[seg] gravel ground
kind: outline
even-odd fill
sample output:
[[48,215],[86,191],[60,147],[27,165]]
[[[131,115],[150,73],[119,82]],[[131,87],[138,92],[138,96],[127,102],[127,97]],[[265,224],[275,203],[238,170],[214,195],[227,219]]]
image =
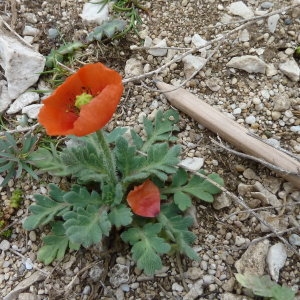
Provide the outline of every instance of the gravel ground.
[[[234,276],[237,271],[252,268],[258,274],[272,274],[266,258],[270,255],[269,247],[280,244],[277,259],[287,256],[279,275],[278,283],[288,285],[298,292],[300,273],[300,192],[262,165],[232,154],[214,145],[210,139],[217,136],[181,112],[179,141],[183,148],[182,158],[191,157],[200,157],[204,159],[204,169],[219,173],[224,179],[227,192],[218,197],[213,205],[197,203],[190,212],[195,219],[194,232],[197,236],[194,248],[202,259],[199,263],[180,257],[164,257],[164,268],[153,277],[147,277],[136,268],[127,249],[117,242],[92,248],[68,253],[63,261],[46,266],[37,261],[36,256],[44,232],[38,230],[30,232],[23,231],[21,224],[35,193],[47,194],[47,182],[54,182],[61,186],[68,185],[67,180],[45,176],[38,183],[26,177],[12,182],[1,191],[1,208],[8,225],[12,225],[12,236],[7,240],[0,236],[0,294],[6,299],[226,299],[254,299],[253,295],[239,286]],[[294,9],[289,11],[283,11],[273,34],[265,20],[258,21],[233,34],[220,44],[217,50],[201,71],[186,83],[185,88],[206,102],[215,107],[262,138],[270,138],[295,155],[300,154],[300,137],[296,127],[300,125],[300,100],[299,81],[294,81],[279,70],[280,63],[293,59],[294,48],[300,44],[300,12]],[[138,28],[141,39],[133,34],[115,43],[93,43],[81,53],[79,60],[83,62],[100,61],[117,70],[126,78],[159,68],[190,48],[199,34],[204,40],[210,41],[242,24],[237,22],[242,19],[227,11],[232,1],[211,0],[207,1],[191,0],[153,0],[142,2],[148,9],[147,13],[141,11],[142,23]],[[0,15],[21,35],[26,24],[39,29],[39,34],[35,36],[33,42],[42,54],[47,55],[51,49],[59,44],[58,40],[49,39],[48,30],[56,27],[65,41],[84,39],[92,27],[84,24],[80,17],[84,1],[58,0],[34,1],[19,0],[15,1],[0,1]],[[127,81],[122,101],[115,118],[108,126],[108,130],[116,126],[133,126],[137,131],[141,130],[141,120],[144,115],[154,115],[158,108],[166,109],[170,107],[166,98],[160,93],[154,90],[153,77],[148,76],[142,81]],[[269,66],[266,73],[248,73],[226,65],[233,56],[253,55],[262,58]],[[186,61],[180,60],[172,63],[158,74],[157,78],[167,83],[177,85],[191,74]],[[289,5],[290,1],[275,0],[267,2],[249,0],[244,2],[253,11],[271,12]],[[157,56],[145,49],[130,47],[134,45],[141,47],[148,38],[165,40],[168,47],[174,47],[161,56]],[[274,229],[282,232],[283,241],[271,234],[269,229],[239,204],[238,200],[243,201]],[[10,209],[9,200],[12,192],[17,189],[23,190],[24,202],[18,210]],[[215,45],[210,49],[193,54],[199,57],[208,55]],[[4,114],[4,120],[16,120],[17,115],[9,116]],[[22,282],[25,288],[18,290],[17,285]],[[258,237],[262,241],[253,243]],[[74,69],[81,63],[75,62]]]

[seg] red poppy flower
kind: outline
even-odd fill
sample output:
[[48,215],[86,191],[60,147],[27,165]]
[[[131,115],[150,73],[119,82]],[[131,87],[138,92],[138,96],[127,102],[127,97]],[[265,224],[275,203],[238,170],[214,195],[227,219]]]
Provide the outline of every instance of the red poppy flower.
[[66,79],[66,81],[54,91],[54,93],[43,101],[44,106],[40,110],[38,118],[39,123],[44,126],[48,135],[70,135],[83,136],[96,131],[104,127],[111,118],[119,103],[123,90],[122,79],[119,73],[99,63],[88,64],[81,68],[75,73]]
[[148,179],[143,184],[134,187],[134,189],[129,192],[127,196],[127,201],[134,213],[140,216],[147,217],[155,217],[160,211],[160,193],[158,188],[152,181]]

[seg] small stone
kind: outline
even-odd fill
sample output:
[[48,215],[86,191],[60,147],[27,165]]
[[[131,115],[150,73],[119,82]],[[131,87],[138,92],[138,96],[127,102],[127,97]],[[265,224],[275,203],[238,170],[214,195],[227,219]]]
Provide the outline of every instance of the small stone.
[[22,34],[24,35],[22,36],[33,36],[33,37],[39,34],[40,30],[39,32],[39,29],[36,28],[28,25],[26,25],[23,30]]
[[266,2],[268,1],[261,3],[261,9],[266,10],[267,10],[273,7],[274,4],[271,2]]
[[58,37],[59,33],[59,31],[55,28],[50,28],[48,31],[48,38],[50,39],[54,39]]
[[248,42],[250,39],[249,31],[246,29],[242,30],[239,34],[239,41],[242,42]]
[[279,14],[275,14],[275,15],[270,16],[267,21],[269,31],[272,33],[274,33],[275,32],[278,21],[280,19],[280,15]]
[[273,280],[277,282],[279,278],[279,273],[281,269],[284,265],[286,261],[287,257],[287,253],[284,244],[280,243],[278,243],[272,246],[271,246],[268,252],[266,261],[267,261],[268,266],[270,274]]
[[231,68],[235,68],[243,70],[249,73],[265,73],[266,69],[266,63],[256,56],[248,55],[238,57],[234,57],[228,62],[226,66]]
[[35,242],[37,237],[35,231],[31,230],[29,233],[29,239],[34,242]]
[[243,176],[248,179],[250,179],[259,180],[259,178],[256,174],[251,168],[247,168],[243,173]]
[[222,194],[216,196],[214,201],[213,201],[212,205],[214,209],[218,210],[222,209],[226,207],[230,207],[232,202],[232,200],[226,193],[222,193]]
[[35,294],[31,293],[20,293],[18,297],[18,300],[37,300],[38,298],[39,297]]
[[143,69],[142,62],[139,60],[135,58],[131,58],[127,60],[125,66],[125,75],[126,77],[137,76],[143,74]]
[[203,285],[209,285],[215,282],[215,277],[212,275],[204,275],[203,278]]
[[246,117],[245,122],[250,125],[254,124],[256,121],[256,117],[252,115],[250,115]]
[[294,59],[292,59],[280,64],[279,63],[279,68],[287,77],[293,81],[299,81],[300,75],[300,69],[297,63]]
[[196,267],[189,267],[187,271],[185,273],[185,277],[192,280],[196,280],[203,276],[203,272],[200,268]]
[[129,281],[129,267],[125,265],[117,264],[116,263],[110,271],[109,274],[110,277],[109,280],[112,286],[115,288],[119,287],[121,284],[126,283]]
[[267,77],[271,77],[277,74],[278,72],[277,68],[273,65],[275,64],[267,64],[266,69],[266,75]]
[[275,121],[280,119],[281,115],[281,113],[277,111],[273,111],[271,112],[272,120],[274,120]]
[[28,22],[34,24],[36,24],[38,21],[36,15],[33,13],[24,13],[23,15]]
[[[167,48],[166,50],[167,44],[165,39],[161,40],[153,40],[154,44],[153,48],[148,50],[148,53],[152,55],[157,57],[164,56],[167,54],[168,50]],[[156,48],[158,49],[155,49]]]
[[238,236],[236,236],[235,240],[235,244],[238,248],[239,247],[244,244],[245,244],[246,240],[245,238]]
[[296,234],[291,234],[288,239],[291,245],[298,246],[300,246],[300,236]]
[[87,23],[88,24],[96,24],[100,25],[105,21],[109,19],[109,9],[107,4],[103,5],[103,3],[97,2],[91,3],[93,2],[88,2],[84,4],[83,9],[81,14],[79,14],[83,21]]
[[9,249],[10,247],[10,242],[4,239],[4,240],[1,241],[0,246],[0,250],[5,251]]
[[296,125],[298,126],[291,126],[290,129],[292,132],[300,132],[300,125]]
[[210,78],[205,81],[205,82],[207,86],[211,91],[215,92],[219,91],[221,87],[218,83],[218,79],[216,78]]
[[33,119],[37,119],[38,117],[39,112],[43,105],[44,104],[32,104],[27,106],[22,109],[22,113],[27,115],[29,118]]
[[194,34],[192,38],[191,42],[196,48],[200,48],[199,50],[200,52],[205,51],[210,48],[211,48],[211,45],[207,46],[205,46],[207,43],[208,42],[204,39],[198,34]]
[[191,158],[192,157],[187,157],[187,158],[183,160],[179,163],[179,167],[180,166],[184,168],[188,168],[186,169],[193,171],[197,171],[202,168],[202,167],[204,163],[204,159],[199,157],[195,157]]
[[182,292],[184,288],[182,287],[184,286],[182,286],[175,282],[175,283],[172,284],[172,289],[173,291]]
[[249,246],[242,256],[237,262],[236,260],[235,266],[238,272],[238,273],[245,274],[251,274],[262,275],[264,274],[265,264],[265,260],[268,252],[269,244],[269,240],[264,240],[264,241],[253,244]]
[[26,92],[22,94],[11,104],[11,105],[9,109],[7,111],[8,114],[14,114],[20,111],[26,106],[30,104],[39,100],[39,94],[35,92]]
[[246,5],[243,1],[238,1],[230,4],[228,8],[229,12],[235,15],[241,16],[241,17],[245,19],[249,19],[253,17],[254,15],[253,11],[247,6]]
[[200,279],[192,285],[188,293],[184,295],[183,300],[192,300],[196,299],[203,294],[203,281],[204,280]]
[[290,109],[291,104],[291,100],[289,98],[287,94],[279,94],[275,96],[274,95],[273,102],[274,104],[273,109],[274,111],[283,112],[289,109]]
[[190,78],[195,72],[195,71],[199,71],[202,69],[206,62],[206,59],[201,57],[190,54],[183,58],[182,61],[184,64],[184,73],[186,78]]

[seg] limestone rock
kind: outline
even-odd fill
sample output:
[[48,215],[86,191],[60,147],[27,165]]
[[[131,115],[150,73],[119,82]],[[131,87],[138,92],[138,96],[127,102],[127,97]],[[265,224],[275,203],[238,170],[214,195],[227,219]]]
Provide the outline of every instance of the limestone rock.
[[0,64],[4,70],[8,86],[8,94],[11,99],[15,99],[30,87],[38,81],[41,72],[43,71],[45,63],[45,57],[36,51],[20,39],[0,26]]
[[284,265],[286,261],[287,257],[287,252],[285,247],[283,243],[278,243],[272,246],[271,246],[268,252],[267,257],[267,262],[270,274],[273,280],[277,282],[279,278],[279,273],[281,269]]
[[129,281],[129,267],[125,265],[119,264],[115,264],[109,273],[110,278],[110,282],[114,288],[120,287],[119,286],[123,283],[125,283]]
[[249,73],[262,73],[264,74],[266,70],[266,63],[262,60],[256,56],[248,55],[238,57],[234,57],[227,63],[227,67],[230,67],[240,69],[245,71]]
[[279,14],[275,14],[275,15],[270,16],[267,21],[268,25],[268,28],[271,33],[274,33],[275,32],[278,21],[280,19],[280,15]]
[[40,110],[43,105],[44,104],[33,104],[26,106],[22,109],[22,113],[27,115],[29,118],[33,119],[37,119],[38,115]]
[[255,16],[252,10],[242,1],[238,1],[230,4],[228,8],[229,12],[233,14],[233,15],[237,15],[245,19],[249,19]]
[[[157,39],[155,39],[151,42],[151,46],[149,46],[154,48],[148,50],[148,53],[152,55],[157,57],[160,56],[165,56],[167,54],[168,50],[169,49],[163,49],[167,47],[167,44],[165,39],[161,40]],[[158,49],[155,49],[156,48]]]
[[187,157],[186,159],[182,160],[178,165],[188,169],[192,171],[197,171],[201,169],[204,163],[204,159],[199,157],[195,157],[191,158],[192,157]]
[[26,106],[30,104],[39,100],[39,94],[35,92],[26,92],[22,94],[12,103],[12,104],[7,111],[8,114],[12,114],[16,113],[20,111]]
[[266,256],[267,256],[269,245],[269,240],[265,240],[251,245],[248,248],[238,261],[236,261],[235,266],[238,272],[239,273],[244,274],[248,274],[263,275],[264,273]]
[[279,63],[279,68],[287,77],[293,81],[299,81],[300,77],[300,69],[298,65],[294,59],[292,59],[280,64]]
[[143,69],[142,62],[139,60],[135,58],[131,58],[126,61],[125,69],[125,73],[126,77],[137,76],[143,74]]
[[82,12],[80,16],[83,20],[85,22],[89,24],[97,23],[96,24],[100,25],[105,21],[109,19],[109,12],[108,5],[104,5],[98,1],[91,1],[84,4]]
[[11,103],[13,99],[8,95],[8,91],[7,82],[4,80],[0,80],[0,113],[1,113],[7,109]]
[[206,59],[198,56],[195,56],[190,54],[183,58],[182,60],[184,64],[184,69],[185,77],[189,79],[196,70],[200,71],[202,69],[206,62]]
[[216,196],[214,202],[212,204],[214,209],[219,210],[223,208],[228,207],[230,206],[232,202],[231,198],[228,197],[226,193],[219,194],[221,195]]

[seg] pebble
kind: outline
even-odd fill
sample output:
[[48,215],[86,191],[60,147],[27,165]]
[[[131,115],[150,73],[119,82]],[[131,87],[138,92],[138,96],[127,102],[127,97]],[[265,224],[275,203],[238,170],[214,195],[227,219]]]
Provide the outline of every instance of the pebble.
[[271,246],[268,252],[267,257],[266,259],[269,270],[269,272],[273,280],[277,282],[279,278],[279,273],[281,269],[285,264],[287,258],[287,254],[286,249],[283,243],[275,243],[277,244]]
[[253,11],[242,1],[239,1],[231,3],[228,7],[229,12],[235,15],[237,15],[245,19],[249,19],[253,17],[254,15]]
[[59,31],[55,28],[50,28],[48,31],[48,38],[51,39],[56,39],[58,37],[59,33]]
[[262,8],[260,9],[267,10],[273,7],[274,4],[271,2],[266,1],[266,2],[261,3],[260,7]]
[[272,33],[274,33],[275,32],[278,21],[280,19],[280,15],[279,14],[275,14],[275,15],[270,16],[267,21],[269,31]]
[[245,56],[238,56],[234,57],[228,62],[226,66],[228,67],[240,69],[245,71],[249,73],[265,73],[267,64],[257,56],[247,55],[243,55]]
[[0,243],[0,250],[5,251],[9,249],[10,247],[10,243],[9,241],[4,239],[4,241],[3,239]]
[[291,245],[298,246],[300,246],[300,236],[296,234],[291,234],[288,239]]
[[187,157],[179,163],[179,167],[180,166],[184,168],[187,168],[188,170],[197,171],[201,169],[204,163],[204,159],[200,157]]
[[256,117],[252,115],[250,115],[246,117],[245,122],[250,125],[255,123],[256,121]]
[[175,282],[175,283],[172,284],[172,289],[173,291],[182,292],[184,290],[183,286],[182,286],[179,284]]
[[297,63],[294,59],[292,59],[280,64],[279,65],[279,69],[291,80],[296,82],[299,81],[300,77],[300,69]]
[[10,107],[7,111],[8,114],[14,114],[20,111],[26,106],[35,102],[39,100],[39,94],[35,92],[26,92],[22,94],[10,105]]
[[201,276],[202,278],[203,273],[201,269],[197,267],[192,267],[188,268],[188,269],[185,274],[186,278],[193,280],[196,280],[200,278]]

